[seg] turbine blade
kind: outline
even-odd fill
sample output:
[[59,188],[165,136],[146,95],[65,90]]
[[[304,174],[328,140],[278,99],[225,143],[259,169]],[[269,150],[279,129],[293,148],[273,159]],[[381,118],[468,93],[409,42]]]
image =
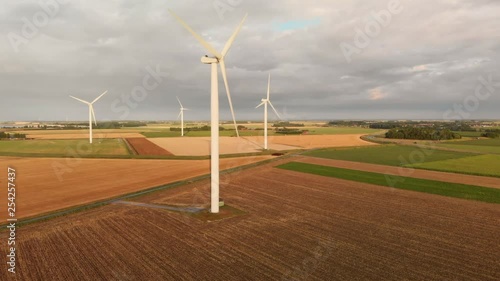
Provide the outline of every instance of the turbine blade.
[[271,99],[270,98],[270,80],[271,74],[269,73],[268,83],[267,96],[267,100]]
[[268,101],[269,104],[272,108],[279,119],[281,119],[280,115],[279,114],[272,104],[271,101]]
[[178,115],[176,120],[178,120],[180,117],[182,113],[182,110],[181,110]]
[[182,109],[183,107],[178,97],[176,96],[177,99],[181,107]]
[[255,108],[259,108],[261,106],[265,104],[265,102],[261,102],[260,104],[255,107]]
[[237,136],[238,138],[239,136],[239,134],[237,126],[234,112],[232,103],[231,98],[230,92],[227,79],[225,63],[223,59],[219,62],[220,65],[223,78],[225,86],[229,104],[232,116],[235,129]]
[[222,57],[220,53],[216,50],[207,42],[199,35],[186,23],[177,15],[171,10],[169,8],[168,10],[173,17],[187,30],[203,45],[206,49],[216,57],[220,59]]
[[226,43],[226,44],[222,52],[222,57],[223,57],[227,54],[240,30],[248,15],[249,14],[246,14],[243,19],[238,26],[232,35]]
[[92,104],[96,102],[96,101],[100,99],[103,95],[105,95],[108,91],[107,90],[104,92],[99,96],[90,103]]
[[70,95],[70,97],[79,101],[86,104],[91,104],[88,102],[83,100]]
[[88,105],[90,106],[90,108],[94,121],[95,125],[97,126],[97,124],[94,110],[92,104]]

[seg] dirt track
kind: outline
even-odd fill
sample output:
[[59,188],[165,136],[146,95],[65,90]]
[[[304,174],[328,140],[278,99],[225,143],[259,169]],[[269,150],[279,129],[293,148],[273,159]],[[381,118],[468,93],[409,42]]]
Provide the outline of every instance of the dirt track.
[[[44,158],[22,158],[0,157],[0,170],[7,171],[7,166],[15,168],[17,172],[17,219],[27,217],[108,198],[201,175],[210,173],[209,166],[209,160],[141,160],[129,159],[125,160],[103,159]],[[258,156],[252,157],[220,159],[221,169],[226,169],[271,158],[271,156]],[[4,222],[7,217],[7,203],[0,205],[0,221]],[[0,193],[0,198],[7,198],[7,188],[1,188]],[[5,171],[5,175],[0,175],[4,179],[7,175]]]
[[[90,280],[345,280],[500,280],[500,245],[498,241],[500,214],[500,205],[476,202],[359,183],[272,168],[268,165],[227,176],[221,191],[226,203],[245,211],[246,215],[218,222],[205,223],[178,213],[141,207],[112,205],[24,227],[18,230],[18,280],[69,280],[77,278]],[[185,202],[208,202],[207,191],[209,180],[151,195],[141,200],[174,202],[177,194],[184,193]],[[0,264],[5,264],[6,255],[1,248]],[[1,266],[0,273],[3,277],[6,266]],[[0,239],[6,239],[5,232]]]
[[337,167],[385,174],[407,177],[420,178],[448,182],[482,186],[496,188],[500,188],[500,178],[489,177],[469,175],[425,170],[399,167],[373,164],[347,161],[301,156],[294,158],[294,161],[298,161],[313,164]]
[[127,138],[125,139],[134,151],[139,155],[174,155],[161,147],[149,141],[148,139],[144,138]]

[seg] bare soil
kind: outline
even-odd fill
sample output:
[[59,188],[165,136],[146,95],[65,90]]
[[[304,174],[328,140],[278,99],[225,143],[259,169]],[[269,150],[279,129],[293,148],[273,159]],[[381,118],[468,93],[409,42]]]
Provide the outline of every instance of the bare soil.
[[[384,187],[272,168],[274,163],[224,176],[221,194],[227,204],[243,211],[245,215],[213,222],[205,222],[180,213],[134,206],[112,205],[19,228],[17,234],[18,269],[15,278],[6,272],[6,247],[0,248],[0,276],[5,280],[442,280],[500,280],[500,245],[498,241],[500,218],[500,206]],[[208,180],[149,195],[139,201],[175,201],[176,193],[184,193],[186,202],[208,202]],[[7,233],[2,231],[0,239],[7,241]]]
[[[286,145],[297,146],[303,148],[313,148],[336,147],[366,146],[371,145],[378,145],[378,144],[362,140],[360,137],[366,134],[348,134],[344,135],[301,135],[279,136],[271,136],[267,139],[270,143]],[[261,141],[262,137],[247,137],[247,139],[252,140],[257,142]]]
[[[268,136],[268,148],[274,150],[291,150],[330,147],[341,147],[360,146],[377,145],[377,144],[365,141],[359,138],[364,134],[353,134],[349,135],[305,135],[283,136]],[[210,137],[177,137],[175,138],[149,138],[150,141],[176,155],[187,156],[210,155]],[[259,136],[237,137],[220,137],[220,154],[250,153],[263,151],[263,146],[264,138]]]
[[173,154],[145,138],[127,138],[125,139],[135,152],[139,155],[173,155]]
[[[210,173],[209,160],[160,160],[126,159],[85,159],[63,158],[38,158],[0,157],[0,170],[5,171],[5,175],[0,175],[3,180],[7,175],[7,167],[13,167],[17,170],[16,213],[18,219],[34,216],[53,211],[89,203],[178,181]],[[221,170],[232,168],[272,158],[272,156],[255,156],[253,157],[229,158],[220,160]],[[7,188],[1,188],[0,193],[0,198],[4,198],[5,204],[0,205],[0,221],[4,223],[7,218]]]

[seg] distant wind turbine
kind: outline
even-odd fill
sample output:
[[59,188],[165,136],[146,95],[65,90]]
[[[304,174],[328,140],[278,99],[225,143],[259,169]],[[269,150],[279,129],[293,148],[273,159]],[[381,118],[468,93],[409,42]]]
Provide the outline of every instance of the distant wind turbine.
[[91,102],[88,102],[70,95],[70,97],[88,105],[89,107],[89,142],[92,143],[92,117],[96,126],[97,124],[95,116],[95,113],[93,108],[93,104],[98,100],[104,95],[108,92],[106,91],[99,96]]
[[245,16],[225,45],[221,53],[216,50],[189,26],[178,16],[170,10],[169,11],[173,17],[200,42],[214,57],[203,56],[200,61],[205,64],[211,64],[211,213],[219,213],[219,109],[218,86],[218,69],[217,65],[220,65],[233,120],[237,136],[239,137],[236,121],[233,108],[228,84],[224,59],[240,30],[247,16]]
[[183,104],[182,106],[181,102],[177,96],[177,99],[180,105],[180,111],[178,116],[177,119],[181,118],[181,136],[184,136],[184,113],[182,113],[186,110],[190,110],[188,109],[183,107]]
[[261,99],[261,103],[257,106],[255,107],[257,108],[263,105],[264,105],[264,149],[268,150],[268,109],[267,105],[269,104],[272,108],[279,119],[281,119],[280,115],[278,113],[272,104],[270,100],[270,79],[271,75],[269,73],[268,83],[267,94],[267,98],[265,99]]

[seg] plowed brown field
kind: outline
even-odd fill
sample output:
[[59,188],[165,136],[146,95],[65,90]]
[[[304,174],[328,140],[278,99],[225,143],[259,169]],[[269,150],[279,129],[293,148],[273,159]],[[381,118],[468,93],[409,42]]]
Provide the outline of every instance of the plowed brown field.
[[[17,280],[293,280],[500,280],[500,245],[498,241],[500,218],[500,205],[476,202],[365,184],[277,169],[266,165],[224,177],[221,194],[228,204],[245,211],[246,215],[221,221],[207,223],[182,214],[136,206],[112,205],[24,227],[18,230],[18,265]],[[208,180],[150,195],[139,201],[175,202],[178,195],[182,194],[182,202],[208,202],[206,190],[209,184]],[[0,276],[11,277],[5,271],[5,246],[0,255]],[[2,232],[0,239],[5,240],[7,233]]]
[[148,139],[144,138],[125,138],[128,143],[135,151],[139,155],[174,155],[161,147],[149,141]]
[[[17,218],[28,217],[52,211],[105,199],[177,181],[210,173],[209,160],[145,160],[129,159],[125,160],[107,159],[40,158],[24,158],[0,157],[0,170],[5,171],[5,175],[0,175],[3,183],[7,173],[7,167],[14,167],[17,172]],[[253,157],[232,158],[220,160],[221,169],[227,169],[268,159],[273,156],[257,156]],[[0,206],[0,221],[3,223],[7,217],[7,188],[0,188],[0,198],[6,202]]]

